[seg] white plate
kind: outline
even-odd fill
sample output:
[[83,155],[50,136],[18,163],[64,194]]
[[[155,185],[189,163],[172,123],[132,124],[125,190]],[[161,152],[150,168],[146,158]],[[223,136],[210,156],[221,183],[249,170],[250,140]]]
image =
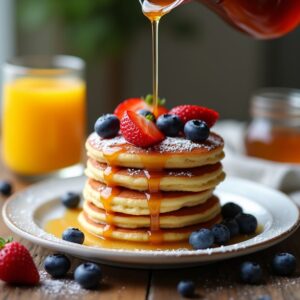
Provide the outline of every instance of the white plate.
[[174,250],[170,251],[132,250],[109,249],[79,245],[61,240],[43,230],[43,225],[47,220],[63,216],[64,210],[57,197],[67,191],[81,191],[85,180],[84,176],[76,178],[59,180],[51,180],[32,186],[26,190],[15,195],[3,206],[3,218],[8,227],[17,234],[41,246],[73,255],[77,257],[113,265],[136,267],[157,268],[185,267],[189,265],[201,264],[243,255],[258,251],[271,246],[283,240],[293,233],[299,225],[299,212],[297,207],[286,195],[253,182],[235,178],[228,178],[217,188],[216,193],[220,198],[223,204],[229,201],[235,202],[242,206],[245,212],[253,214],[257,217],[259,223],[262,227],[262,232],[254,238],[236,244],[205,250]]

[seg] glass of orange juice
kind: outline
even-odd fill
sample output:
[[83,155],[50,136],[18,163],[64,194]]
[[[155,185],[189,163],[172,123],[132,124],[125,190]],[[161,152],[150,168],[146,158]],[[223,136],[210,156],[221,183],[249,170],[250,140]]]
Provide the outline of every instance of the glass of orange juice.
[[7,167],[17,174],[26,177],[38,177],[51,174],[56,174],[76,176],[82,171],[81,163],[85,136],[85,101],[86,89],[83,75],[85,64],[80,58],[60,55],[51,57],[41,56],[32,56],[17,58],[6,63],[3,67],[2,127],[2,154],[3,160]]

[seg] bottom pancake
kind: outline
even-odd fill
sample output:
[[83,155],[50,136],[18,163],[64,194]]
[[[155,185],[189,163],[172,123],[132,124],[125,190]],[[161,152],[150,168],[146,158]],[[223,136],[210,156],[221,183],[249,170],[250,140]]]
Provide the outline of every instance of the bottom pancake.
[[[209,221],[221,212],[221,207],[218,197],[213,196],[204,203],[193,207],[187,207],[176,211],[160,214],[158,223],[161,228],[180,228]],[[122,213],[114,213],[108,214],[102,209],[96,206],[91,201],[84,201],[83,210],[89,217],[97,222],[112,225],[123,228],[151,228],[151,217],[148,215],[130,215]]]
[[159,232],[151,233],[151,231],[146,229],[127,229],[121,228],[114,226],[102,224],[94,220],[88,216],[85,212],[81,212],[78,218],[80,225],[86,230],[92,234],[97,236],[100,238],[113,239],[126,241],[131,242],[157,242],[161,243],[168,242],[178,242],[187,240],[192,232],[198,230],[202,228],[209,228],[216,224],[221,222],[222,220],[221,214],[218,214],[208,221],[204,223],[194,225],[182,228],[174,229],[161,229]]

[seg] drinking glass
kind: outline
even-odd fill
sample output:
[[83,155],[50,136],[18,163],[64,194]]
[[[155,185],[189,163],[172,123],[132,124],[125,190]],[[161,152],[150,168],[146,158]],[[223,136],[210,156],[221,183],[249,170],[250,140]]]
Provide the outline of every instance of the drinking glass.
[[4,64],[3,69],[2,130],[2,150],[3,160],[7,167],[15,173],[28,178],[34,178],[47,175],[58,174],[64,176],[75,176],[82,173],[81,163],[85,136],[85,98],[86,90],[83,75],[85,64],[80,58],[69,56],[59,55],[57,56],[31,56],[15,58]]

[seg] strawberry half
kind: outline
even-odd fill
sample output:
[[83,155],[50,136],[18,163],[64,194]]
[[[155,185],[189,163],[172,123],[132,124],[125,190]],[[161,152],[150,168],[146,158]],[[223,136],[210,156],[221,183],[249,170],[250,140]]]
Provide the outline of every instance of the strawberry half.
[[162,141],[165,137],[159,130],[153,122],[138,114],[132,111],[125,111],[122,119],[120,124],[121,132],[126,140],[130,143],[136,146],[145,148],[156,144]]
[[211,109],[205,107],[194,105],[182,105],[180,106],[174,107],[174,108],[170,110],[169,114],[173,114],[177,115],[181,119],[184,124],[189,121],[194,119],[201,120],[206,122],[209,128],[210,128],[215,124],[219,117],[219,113]]
[[[148,96],[144,99],[145,98],[134,98],[128,99],[119,104],[114,111],[114,114],[120,119],[122,118],[126,110],[131,111],[137,112],[139,110],[144,109],[148,110],[152,112],[153,111],[152,100],[152,96]],[[156,114],[156,118],[161,115],[167,113],[168,111],[164,106],[160,105],[159,104]]]
[[38,271],[28,250],[21,244],[17,242],[11,242],[11,240],[5,240],[2,238],[0,238],[0,280],[11,284],[32,285],[36,285],[40,282],[40,277]]

